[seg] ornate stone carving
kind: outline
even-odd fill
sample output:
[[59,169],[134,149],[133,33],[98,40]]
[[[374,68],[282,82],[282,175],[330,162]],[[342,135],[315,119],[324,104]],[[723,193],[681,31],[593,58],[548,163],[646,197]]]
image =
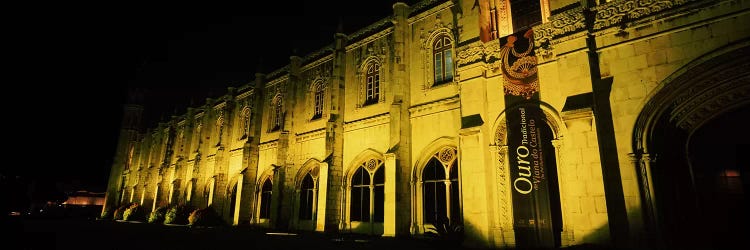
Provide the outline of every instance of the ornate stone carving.
[[583,9],[579,7],[571,9],[556,15],[552,16],[550,21],[534,27],[534,43],[536,47],[545,49],[545,48],[553,39],[567,35],[585,30],[585,25],[583,13]]
[[469,44],[464,47],[460,48],[457,55],[457,64],[459,67],[471,64],[472,63],[480,61],[484,58],[484,51],[485,49],[482,43],[478,41],[474,43]]
[[662,11],[683,5],[696,0],[627,0],[623,1],[619,1],[609,2],[592,8],[592,11],[596,12],[596,17],[594,21],[594,30],[599,30],[624,23],[633,20],[655,14]]
[[456,42],[453,36],[452,25],[451,23],[445,24],[442,22],[440,14],[436,14],[435,17],[432,29],[426,31],[422,30],[420,38],[423,69],[422,71],[424,75],[425,83],[423,86],[424,91],[433,85],[434,76],[433,55],[433,44],[438,37],[447,36],[451,41],[454,51],[456,50],[455,46]]
[[380,165],[380,161],[379,161],[375,159],[370,159],[365,163],[365,167],[368,171],[373,172],[377,169],[376,168]]
[[447,166],[451,165],[450,164],[455,158],[456,149],[451,147],[447,147],[438,152],[438,159],[442,162]]

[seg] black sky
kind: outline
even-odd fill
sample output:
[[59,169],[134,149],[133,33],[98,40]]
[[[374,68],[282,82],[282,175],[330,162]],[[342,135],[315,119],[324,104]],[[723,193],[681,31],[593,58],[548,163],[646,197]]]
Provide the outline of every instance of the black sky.
[[[207,98],[224,94],[227,86],[239,86],[252,80],[257,70],[267,73],[286,65],[294,50],[300,57],[332,43],[337,24],[342,20],[344,32],[349,34],[374,22],[391,15],[393,0],[363,1],[335,1],[244,1],[240,4],[183,1],[172,4],[148,2],[108,2],[43,4],[6,8],[12,14],[5,17],[6,71],[3,103],[6,111],[6,148],[11,148],[1,173],[78,185],[82,189],[104,191],[118,136],[122,109],[128,90],[137,88],[146,89],[146,127],[153,127],[160,118],[183,113],[188,105],[201,106]],[[405,1],[410,4],[419,1]]]

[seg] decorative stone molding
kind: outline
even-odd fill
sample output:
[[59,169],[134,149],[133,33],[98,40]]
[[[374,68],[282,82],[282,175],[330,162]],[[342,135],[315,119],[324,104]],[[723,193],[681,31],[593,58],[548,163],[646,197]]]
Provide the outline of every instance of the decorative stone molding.
[[378,103],[385,103],[385,92],[383,87],[387,85],[386,70],[388,65],[387,63],[386,50],[387,46],[382,41],[371,44],[368,44],[363,53],[358,50],[354,52],[355,62],[358,65],[356,69],[356,80],[358,87],[357,104],[356,108],[363,108],[366,100],[367,83],[366,81],[367,67],[372,64],[378,64],[379,84]]
[[460,107],[459,97],[458,95],[430,102],[416,105],[409,108],[410,118],[413,118],[433,113],[456,109]]
[[301,142],[308,141],[313,139],[324,138],[326,133],[326,129],[324,128],[319,128],[321,129],[317,129],[301,133],[296,134],[296,142]]
[[265,150],[273,148],[277,148],[278,146],[278,140],[273,140],[275,141],[270,141],[262,143],[258,146],[259,150]]
[[332,44],[331,44],[324,47],[305,56],[302,61],[306,64],[300,68],[303,71],[312,68],[316,67],[321,64],[333,58],[333,53],[334,49]]
[[[420,36],[420,51],[422,55],[422,65],[424,77],[425,80],[422,89],[424,91],[432,87],[435,73],[434,71],[433,44],[437,38],[447,36],[451,42],[452,50],[456,52],[456,40],[454,36],[453,27],[452,23],[444,24],[439,13],[435,15],[433,27],[429,31],[422,30]],[[456,75],[456,67],[454,67],[453,77],[454,76]],[[456,83],[454,77],[452,83]]]
[[592,8],[591,10],[596,13],[593,26],[594,30],[599,30],[618,25],[622,25],[627,22],[648,16],[692,2],[697,0],[620,0],[606,3]]
[[432,6],[444,0],[424,0],[412,5],[410,11],[410,15],[412,15],[416,13],[421,13],[423,12]]
[[346,40],[351,41],[350,45],[346,46],[346,50],[349,51],[350,50],[379,39],[383,36],[392,33],[392,17],[386,17],[348,36]]
[[477,41],[457,48],[458,51],[456,60],[458,68],[464,66],[477,62],[482,61],[485,55],[484,51],[485,51],[484,45],[481,41]]
[[388,123],[390,120],[390,113],[385,113],[361,119],[347,122],[345,122],[344,127],[344,132],[346,132],[368,127],[384,124]]
[[288,64],[283,67],[272,72],[267,75],[266,74],[266,79],[273,79],[279,77],[280,77],[283,75],[287,75],[289,71],[290,67]]
[[583,12],[583,8],[578,7],[563,12],[553,16],[551,16],[550,21],[534,27],[534,44],[539,50],[540,54],[544,54],[552,48],[548,47],[554,39],[565,36],[585,30],[586,27]]
[[[750,102],[750,75],[746,75],[740,79],[734,79],[721,85],[711,88],[687,100],[683,103],[679,103],[679,106],[671,114],[670,120],[676,122],[677,126],[688,131],[692,131],[715,115],[720,114],[724,111],[738,105],[746,104]],[[750,67],[750,65],[745,65],[745,67]]]

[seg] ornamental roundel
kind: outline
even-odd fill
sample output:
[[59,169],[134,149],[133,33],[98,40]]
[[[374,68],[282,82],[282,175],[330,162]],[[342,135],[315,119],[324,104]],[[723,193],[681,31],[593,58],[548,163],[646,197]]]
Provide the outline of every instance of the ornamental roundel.
[[455,149],[447,147],[446,147],[438,153],[438,157],[440,161],[446,164],[448,164],[454,160],[455,158]]
[[316,166],[312,168],[310,172],[311,176],[317,178],[319,173],[319,168],[320,167]]
[[379,165],[377,160],[375,159],[371,159],[366,162],[365,167],[370,171],[374,171],[378,166]]

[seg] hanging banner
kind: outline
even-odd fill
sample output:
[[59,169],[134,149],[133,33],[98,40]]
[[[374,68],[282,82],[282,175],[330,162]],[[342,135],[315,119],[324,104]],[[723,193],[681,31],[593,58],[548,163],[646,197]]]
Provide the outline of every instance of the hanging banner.
[[510,168],[510,184],[512,194],[514,226],[516,241],[516,245],[520,247],[555,247],[550,205],[550,194],[548,180],[548,167],[555,167],[553,162],[547,166],[545,159],[548,153],[554,156],[554,152],[544,152],[543,143],[549,143],[542,140],[542,126],[547,126],[544,120],[544,114],[539,105],[539,84],[536,65],[537,61],[533,48],[533,32],[530,28],[500,39],[500,66],[502,71],[506,113],[508,157]]

